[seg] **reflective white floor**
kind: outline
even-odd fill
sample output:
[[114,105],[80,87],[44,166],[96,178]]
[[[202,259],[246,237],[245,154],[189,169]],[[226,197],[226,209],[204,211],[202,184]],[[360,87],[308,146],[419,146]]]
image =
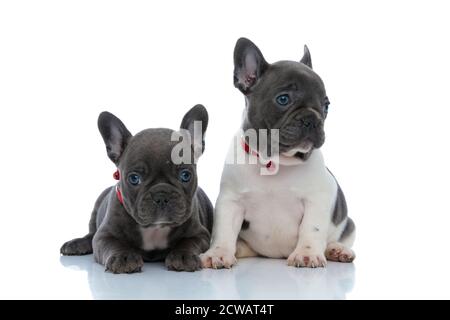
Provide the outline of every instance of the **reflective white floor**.
[[367,243],[363,234],[364,251],[359,244],[355,249],[357,257],[353,264],[346,264],[329,262],[326,268],[311,269],[288,267],[284,260],[261,258],[252,258],[240,259],[237,265],[230,270],[214,270],[208,269],[193,273],[167,271],[162,263],[146,263],[142,272],[137,274],[115,275],[104,271],[104,267],[94,262],[92,255],[77,257],[65,257],[58,254],[59,242],[50,243],[37,237],[21,250],[5,246],[0,265],[0,299],[446,299],[450,298],[450,275],[448,271],[449,259],[447,255],[443,255],[437,260],[439,248],[430,247],[428,253],[432,260],[416,259],[417,253],[424,252],[419,245],[405,246],[403,241],[386,243],[374,241]]
[[81,273],[88,286],[93,298],[98,299],[345,299],[348,292],[352,290],[355,278],[355,264],[329,263],[328,268],[322,269],[299,269],[286,266],[285,260],[254,258],[241,259],[236,267],[230,270],[204,270],[193,273],[180,273],[167,271],[162,263],[146,263],[142,273],[127,275],[117,275],[105,272],[103,267],[93,262],[92,255],[79,257],[61,257],[60,262],[67,270],[67,275]]

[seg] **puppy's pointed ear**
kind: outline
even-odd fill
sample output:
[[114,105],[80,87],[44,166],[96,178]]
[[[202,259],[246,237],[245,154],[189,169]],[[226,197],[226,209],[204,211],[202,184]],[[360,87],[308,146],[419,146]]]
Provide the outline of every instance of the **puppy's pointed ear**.
[[199,104],[189,110],[185,115],[181,123],[180,128],[185,130],[189,133],[191,145],[194,152],[194,159],[198,159],[203,152],[205,148],[205,134],[208,124],[208,113],[206,109],[203,105]]
[[132,135],[125,126],[119,118],[110,113],[105,111],[100,114],[98,120],[98,127],[101,134],[105,143],[108,157],[117,165],[121,156],[127,145]]
[[311,55],[309,50],[307,46],[305,44],[304,47],[304,54],[300,62],[306,65],[310,68],[312,69],[312,64]]
[[239,38],[235,46],[234,53],[234,83],[235,87],[245,94],[249,94],[250,90],[256,83],[269,66],[258,47],[248,39],[244,38]]

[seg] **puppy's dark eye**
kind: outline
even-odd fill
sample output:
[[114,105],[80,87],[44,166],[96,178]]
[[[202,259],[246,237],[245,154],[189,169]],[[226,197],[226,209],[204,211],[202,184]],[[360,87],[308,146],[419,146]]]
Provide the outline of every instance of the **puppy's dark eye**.
[[323,109],[325,116],[328,112],[328,108],[329,109],[330,102],[328,98],[329,97],[325,97],[325,101],[324,104]]
[[128,181],[131,185],[136,186],[140,184],[141,182],[141,178],[138,174],[134,173],[132,173],[128,175]]
[[190,181],[191,180],[191,176],[192,176],[190,171],[188,169],[184,169],[180,171],[179,176],[180,181],[184,182],[185,183]]
[[281,106],[285,106],[289,104],[290,100],[289,95],[287,94],[282,94],[276,97],[276,99],[277,104],[279,104]]

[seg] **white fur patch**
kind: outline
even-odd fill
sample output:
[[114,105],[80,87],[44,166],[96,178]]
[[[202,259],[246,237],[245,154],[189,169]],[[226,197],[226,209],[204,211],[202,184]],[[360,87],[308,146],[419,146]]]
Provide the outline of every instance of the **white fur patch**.
[[148,227],[146,228],[142,228],[140,229],[142,237],[142,244],[141,248],[146,251],[162,249],[166,249],[168,246],[168,236],[171,230],[171,227]]
[[310,151],[312,149],[313,145],[310,141],[303,143],[303,144],[291,149],[291,150],[288,151],[283,153],[284,156],[290,157],[294,156],[297,152],[306,153]]
[[[336,198],[337,190],[337,184],[333,177],[326,168],[321,152],[316,148],[306,163],[298,160],[287,166],[283,162],[275,176],[264,176],[260,174],[258,165],[247,165],[231,164],[225,165],[222,177],[220,193],[216,205],[211,249],[205,253],[203,260],[208,257],[215,258],[219,254],[213,250],[217,247],[224,248],[233,254],[236,249],[236,239],[239,235],[254,251],[265,256],[276,258],[288,257],[296,250],[300,252],[307,251],[324,253],[327,239],[334,230],[331,219]],[[249,228],[241,231],[241,226],[244,219],[249,222]],[[315,262],[314,257],[307,256],[309,262]],[[241,148],[237,152],[246,152]],[[283,155],[279,158],[289,158]],[[317,263],[318,267],[324,263]]]

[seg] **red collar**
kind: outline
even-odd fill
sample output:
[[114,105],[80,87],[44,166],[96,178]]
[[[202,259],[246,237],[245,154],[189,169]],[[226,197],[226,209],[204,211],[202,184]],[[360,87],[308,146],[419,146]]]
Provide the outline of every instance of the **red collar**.
[[[120,189],[118,184],[117,183],[115,187],[116,195],[117,197],[119,202],[123,205],[123,197]],[[114,171],[113,178],[116,180],[120,180],[120,173],[118,169],[117,169],[115,173]]]
[[[260,158],[260,156],[258,152],[254,150],[252,150],[245,140],[243,136],[241,139],[241,144],[244,150],[247,154],[250,154],[255,156],[258,158]],[[269,171],[271,171],[275,170],[275,163],[272,161],[270,161],[266,163],[265,166]]]

